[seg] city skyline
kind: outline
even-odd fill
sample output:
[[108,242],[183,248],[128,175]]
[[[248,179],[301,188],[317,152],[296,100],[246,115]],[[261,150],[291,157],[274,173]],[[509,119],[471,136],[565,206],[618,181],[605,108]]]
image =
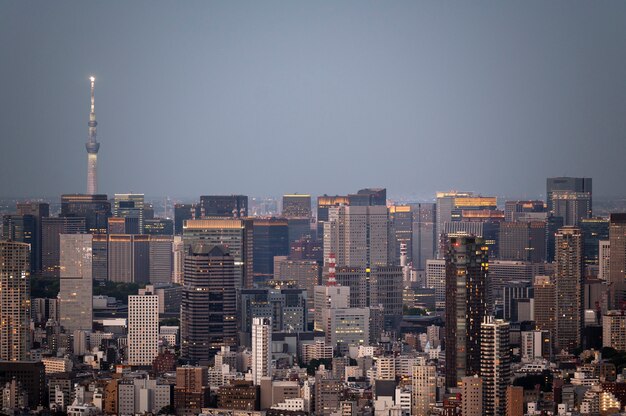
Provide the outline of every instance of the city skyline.
[[[620,80],[626,66],[624,50],[626,4],[557,3],[521,5],[510,3],[447,6],[427,3],[396,2],[388,6],[366,3],[305,3],[298,5],[239,3],[188,3],[175,8],[165,3],[116,3],[110,4],[59,2],[54,4],[5,3],[0,18],[0,35],[16,42],[0,46],[12,65],[0,67],[0,77],[11,80],[0,101],[1,174],[6,177],[19,170],[19,179],[4,183],[0,196],[48,196],[85,191],[84,148],[89,99],[87,85],[90,75],[98,79],[99,161],[99,191],[108,194],[131,191],[154,195],[188,196],[209,193],[217,194],[278,195],[290,192],[340,194],[348,189],[395,184],[389,195],[433,195],[436,191],[467,189],[486,194],[506,195],[514,185],[519,197],[542,197],[545,176],[595,177],[597,196],[613,196],[626,194],[626,186],[619,180],[626,172],[619,158],[626,148],[623,138],[626,87]],[[457,165],[474,161],[475,175],[462,175],[455,169],[441,170],[440,164]],[[305,175],[305,167],[319,164],[318,150],[326,167],[337,167],[346,174],[337,176],[334,169],[316,169],[316,175]],[[229,169],[232,159],[238,161],[237,173]]]

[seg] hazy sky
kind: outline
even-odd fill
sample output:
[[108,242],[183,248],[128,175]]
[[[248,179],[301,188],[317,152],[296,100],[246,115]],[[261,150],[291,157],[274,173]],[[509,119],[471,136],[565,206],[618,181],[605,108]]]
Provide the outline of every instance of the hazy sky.
[[368,186],[386,186],[390,195],[430,195],[438,190],[458,189],[519,196],[543,194],[546,176],[592,176],[596,195],[626,195],[626,1],[456,1],[276,1],[130,1],[0,1],[0,196],[54,195],[85,191],[87,126],[89,106],[89,75],[95,74],[99,151],[99,191],[107,193],[135,191],[153,195],[189,196],[213,193],[278,194],[287,193],[347,193]]

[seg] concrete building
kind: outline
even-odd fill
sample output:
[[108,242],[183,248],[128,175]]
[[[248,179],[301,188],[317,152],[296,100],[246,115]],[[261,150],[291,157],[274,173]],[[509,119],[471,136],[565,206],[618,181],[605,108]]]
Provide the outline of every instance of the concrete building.
[[271,376],[271,361],[272,357],[271,348],[272,322],[271,318],[260,318],[253,318],[252,327],[252,377],[255,385],[260,385],[261,381],[261,378]]
[[0,359],[8,361],[22,361],[28,358],[30,347],[30,265],[30,246],[25,243],[5,241],[0,241]]
[[208,381],[208,368],[205,366],[180,366],[176,368],[176,384],[174,388],[174,405],[178,414],[188,415],[189,414],[194,415],[200,413],[201,409],[209,406],[209,399],[210,389]]
[[417,364],[413,366],[412,373],[412,410],[411,415],[420,416],[426,416],[430,414],[430,410],[434,407],[437,401],[437,377],[436,366],[427,364],[424,358],[420,358]]
[[60,324],[69,335],[78,330],[91,331],[93,324],[93,301],[92,246],[93,234],[65,234],[60,236],[60,289],[58,294],[60,314]]
[[557,351],[565,350],[572,352],[581,345],[584,320],[583,313],[583,277],[582,236],[579,228],[566,226],[560,229],[556,235],[556,271],[555,275],[556,293],[556,329],[555,346]]
[[159,326],[159,296],[148,291],[143,294],[128,296],[128,364],[134,366],[147,366],[151,365],[158,354]]
[[503,415],[506,410],[506,390],[511,378],[511,361],[509,345],[509,331],[510,327],[508,322],[501,320],[496,320],[491,317],[487,317],[481,325],[480,356],[481,356],[480,369],[480,375],[483,381],[483,407],[484,415],[489,416],[496,416]]
[[481,323],[489,313],[488,296],[487,292],[489,267],[487,249],[479,237],[449,237],[446,253],[446,383],[447,387],[456,387],[461,379],[468,375],[480,374],[480,351]]
[[148,244],[149,246],[149,281],[152,283],[168,283],[172,281],[173,263],[173,237],[162,235],[150,235]]
[[599,264],[598,279],[606,281],[609,280],[610,266],[610,240],[603,240],[599,242]]
[[437,245],[436,230],[436,207],[434,203],[420,203],[413,205],[413,212],[412,259],[413,267],[418,270],[425,270],[426,266],[426,261],[436,258]]
[[60,234],[78,234],[86,232],[86,225],[85,218],[79,217],[44,217],[42,220],[42,272],[44,276],[51,277],[58,277],[60,268]]
[[483,380],[476,375],[474,376],[469,376],[461,378],[461,414],[464,416],[484,416],[483,395]]
[[626,351],[626,316],[622,311],[612,310],[603,315],[602,320],[602,337],[603,347],[610,347],[620,351]]
[[534,289],[534,315],[536,328],[537,330],[546,331],[550,334],[550,338],[553,340],[556,335],[556,286],[554,282],[554,279],[549,276],[536,276],[533,283]]
[[506,416],[524,416],[524,391],[523,387],[519,386],[515,386],[509,385],[506,390]]
[[435,290],[435,296],[437,307],[441,308],[445,308],[446,292],[446,262],[442,259],[435,259],[433,260],[426,260],[426,286]]
[[113,234],[108,236],[108,280],[115,282],[136,283],[149,283],[150,261],[150,236],[144,235],[120,234]]
[[123,415],[145,414],[148,413],[156,414],[162,409],[171,404],[171,385],[165,381],[147,378],[124,379],[118,383],[118,414]]
[[311,218],[312,214],[311,209],[311,195],[305,194],[289,194],[283,195],[282,204],[282,217],[287,218]]
[[610,253],[608,283],[610,287],[609,304],[608,309],[616,309],[620,307],[623,300],[626,300],[626,285],[625,281],[626,261],[626,213],[616,213],[610,215],[609,235]]

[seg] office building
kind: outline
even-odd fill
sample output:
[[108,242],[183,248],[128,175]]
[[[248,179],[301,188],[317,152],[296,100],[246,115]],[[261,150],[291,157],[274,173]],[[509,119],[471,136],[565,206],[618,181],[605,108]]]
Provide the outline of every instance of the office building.
[[582,236],[579,228],[567,226],[560,229],[556,235],[556,269],[555,274],[556,306],[556,329],[555,346],[557,351],[564,350],[572,352],[580,346],[582,341],[582,331],[584,322],[583,315],[583,279]]
[[78,234],[86,232],[85,218],[77,217],[46,217],[42,219],[42,271],[44,276],[51,277],[59,276],[60,260],[60,234]]
[[311,218],[287,218],[288,228],[288,237],[289,245],[298,241],[305,238],[314,238],[315,236],[311,227]]
[[113,216],[120,218],[128,219],[126,234],[143,234],[144,220],[144,194],[115,194],[114,201]]
[[[244,410],[248,412],[260,409],[260,386],[254,385],[251,381],[241,380],[231,380],[229,385],[220,386],[217,395],[217,400],[218,408],[223,409]],[[240,416],[236,413],[233,413],[233,416]]]
[[314,319],[314,330],[327,332],[326,330],[328,322],[324,320],[323,314],[325,310],[332,309],[342,309],[350,307],[350,287],[333,285],[325,285],[323,286],[315,286],[314,291],[314,308],[315,312]]
[[583,193],[588,193],[590,197],[589,209],[591,210],[592,178],[557,177],[552,178],[547,178],[546,185],[546,199],[548,212],[554,212],[553,199],[553,195],[554,191],[565,191]]
[[446,386],[455,387],[462,378],[468,375],[480,374],[480,348],[481,324],[490,311],[487,292],[488,284],[488,252],[482,239],[475,237],[463,237],[449,237],[445,258],[446,267]]
[[430,414],[430,410],[436,405],[437,399],[436,393],[437,387],[437,374],[435,365],[429,365],[424,358],[418,358],[417,362],[413,365],[412,372],[412,410],[411,415],[422,416],[426,416]]
[[195,219],[219,217],[244,218],[248,216],[248,197],[244,195],[206,195],[200,197],[200,202],[197,207]]
[[306,236],[290,243],[289,256],[289,260],[308,260],[323,261],[323,243],[308,236]]
[[355,206],[386,206],[386,188],[367,188],[359,190],[356,194],[348,194],[348,205]]
[[189,366],[180,366],[176,368],[176,384],[174,388],[174,406],[178,414],[199,414],[203,408],[209,407],[210,399],[210,390],[208,376],[208,368],[205,366]]
[[508,321],[517,322],[522,320],[523,314],[520,314],[519,303],[528,300],[533,299],[534,295],[532,282],[526,281],[510,281],[503,287],[503,318]]
[[27,243],[4,241],[0,241],[0,359],[8,361],[22,361],[28,358],[30,347],[30,264],[30,248]]
[[29,262],[32,274],[36,272],[41,268],[40,253],[41,248],[38,243],[39,238],[36,218],[32,215],[3,215],[2,234],[4,240],[25,243],[30,245],[31,249],[29,252],[30,257]]
[[387,208],[383,206],[340,206],[329,208],[329,219],[324,225],[324,258],[328,258],[331,253],[335,253],[338,266],[359,267],[385,266],[388,262],[387,243],[388,239],[387,222]]
[[553,340],[556,335],[556,286],[554,280],[551,276],[536,276],[533,281],[534,297],[534,313],[536,330],[547,331]]
[[182,341],[181,354],[183,358],[192,362],[209,363],[222,346],[236,345],[237,329],[236,310],[235,273],[234,258],[221,246],[214,246],[200,243],[196,243],[191,247],[185,257],[184,284],[181,307],[181,337]]
[[[35,230],[36,234],[34,239],[34,243],[31,247],[31,263],[33,258],[35,262],[35,266],[31,265],[31,269],[42,271],[42,219],[49,217],[49,203],[33,202],[24,202],[22,203],[18,202],[16,206],[17,210],[17,214],[23,216],[28,215],[32,216],[35,222]],[[36,251],[33,257],[32,251]]]
[[445,307],[446,297],[446,263],[444,259],[426,260],[426,287],[431,288],[435,290],[435,298],[437,307],[441,308]]
[[172,404],[171,397],[172,392],[170,384],[164,380],[147,378],[122,379],[118,384],[118,405],[117,414],[123,415],[146,414],[157,414],[162,409]]
[[263,317],[253,318],[252,325],[252,377],[254,385],[261,385],[261,378],[271,376],[271,363],[272,355],[271,348],[272,326],[271,318]]
[[340,394],[343,388],[341,380],[327,377],[320,374],[316,374],[314,387],[315,391],[314,398],[315,396],[315,414],[322,416],[329,416],[338,410],[340,405]]
[[505,222],[516,222],[527,213],[542,213],[546,212],[546,208],[543,201],[533,200],[528,200],[524,201],[505,201]]
[[501,219],[493,220],[492,219],[482,220],[475,218],[477,221],[466,219],[443,223],[443,230],[444,234],[440,243],[445,244],[449,236],[474,236],[483,239],[485,247],[488,247],[490,257],[497,258],[498,256],[499,234]]
[[61,266],[60,273],[60,288],[59,293],[60,323],[67,334],[72,334],[76,331],[92,331],[93,312],[92,247],[92,234],[68,234],[60,236],[60,245],[61,249],[60,262]]
[[621,352],[626,351],[626,315],[622,311],[612,310],[602,316],[602,347],[609,347]]
[[483,381],[483,407],[484,415],[489,416],[497,416],[505,414],[506,408],[506,391],[511,379],[511,361],[509,343],[509,323],[502,320],[496,320],[491,317],[487,317],[481,325],[480,355],[481,359],[480,366],[480,376]]
[[282,217],[287,218],[311,218],[312,214],[311,209],[311,195],[303,194],[289,194],[283,195],[282,204]]
[[182,235],[183,230],[184,221],[192,219],[195,211],[195,208],[193,204],[175,204],[174,209],[174,229],[175,235]]
[[[126,218],[110,217],[107,221],[107,234],[125,234],[132,229],[132,225],[129,220],[129,227],[126,226],[127,224]],[[135,226],[139,223],[136,222]]]
[[412,207],[408,205],[394,205],[388,207],[389,234],[388,239],[388,263],[391,265],[400,265],[401,245],[405,244],[407,252],[407,263],[411,262],[412,258],[413,250],[412,246],[413,242],[413,216]]
[[106,194],[95,194],[91,195],[79,194],[66,194],[61,196],[61,212],[60,217],[83,217],[85,220],[85,228],[88,233],[106,233],[107,229],[107,220],[111,215],[111,206]]
[[437,245],[436,230],[436,205],[433,203],[420,203],[413,205],[412,209],[413,213],[413,228],[412,243],[412,259],[413,267],[418,270],[426,270],[426,261],[436,258]]
[[610,288],[609,303],[609,309],[615,309],[621,307],[622,301],[626,299],[626,285],[625,281],[626,271],[626,213],[616,213],[610,215],[609,235],[610,252],[608,282]]
[[235,285],[236,289],[253,287],[253,266],[254,262],[253,253],[253,219],[227,218],[213,218],[201,220],[189,220],[184,223],[183,238],[186,252],[194,243],[202,243],[206,245],[219,245],[223,246],[234,260],[235,268]]
[[294,282],[295,286],[306,291],[308,303],[312,306],[313,302],[314,287],[320,284],[322,268],[321,262],[310,260],[292,260],[282,257],[276,257],[274,267],[274,279],[279,281],[288,282]]
[[461,414],[464,416],[483,416],[484,409],[483,402],[483,380],[476,375],[474,376],[469,376],[461,378]]
[[174,224],[173,220],[169,219],[159,218],[145,218],[144,221],[144,233],[147,235],[170,236],[174,236]]
[[150,366],[158,355],[159,325],[159,297],[151,292],[145,292],[142,294],[128,296],[128,364],[132,366]]
[[503,297],[503,289],[512,282],[532,282],[534,277],[538,275],[543,275],[552,273],[552,265],[544,263],[534,263],[526,261],[500,260],[490,260],[489,265],[490,295],[494,302],[498,303],[502,301]]
[[317,202],[317,233],[319,237],[323,236],[324,232],[324,223],[329,220],[329,208],[341,205],[348,205],[348,196],[342,196],[338,195],[332,196],[324,195],[318,197]]
[[500,224],[499,233],[499,246],[498,255],[501,260],[517,260],[533,262],[544,262],[546,259],[546,222],[533,221],[531,222],[504,222]]
[[583,239],[583,257],[585,265],[598,265],[600,261],[599,250],[600,241],[604,241],[609,239],[609,219],[594,217],[596,218],[587,218],[580,220],[579,225]]
[[274,274],[274,256],[285,256],[289,255],[289,244],[288,223],[287,219],[281,218],[253,218],[253,269],[254,279],[257,283],[272,279]]
[[530,361],[543,358],[550,359],[552,352],[552,340],[550,336],[550,332],[546,330],[535,330],[533,331],[522,331],[520,338],[520,352],[523,360]]
[[146,235],[120,234],[108,235],[108,280],[115,282],[136,283],[146,283],[150,281],[149,277],[150,267],[150,237]]
[[162,235],[150,235],[148,244],[149,248],[149,281],[152,283],[167,283],[171,282],[173,267],[173,237]]
[[587,192],[576,192],[570,191],[554,190],[552,193],[552,214],[556,217],[562,217],[564,226],[578,226],[581,220],[591,218],[591,193]]

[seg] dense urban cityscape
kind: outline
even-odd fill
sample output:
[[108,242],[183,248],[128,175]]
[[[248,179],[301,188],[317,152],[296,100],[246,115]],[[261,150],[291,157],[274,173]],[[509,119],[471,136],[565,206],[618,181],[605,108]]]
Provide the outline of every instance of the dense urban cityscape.
[[[86,171],[73,172],[84,185],[80,193],[33,195],[29,181],[12,170],[2,183],[20,181],[21,196],[0,192],[0,413],[84,416],[115,415],[290,416],[597,416],[626,415],[626,198],[593,191],[610,188],[581,164],[571,163],[568,177],[557,170],[529,188],[543,190],[529,199],[505,195],[527,195],[527,177],[512,174],[508,193],[458,190],[455,182],[425,198],[420,188],[408,194],[393,190],[395,183],[371,183],[339,193],[318,194],[306,189],[285,189],[281,196],[259,195],[211,191],[231,173],[210,180],[192,197],[145,194],[131,186],[103,194],[101,163],[104,159],[117,170],[126,169],[98,135],[98,72],[84,76],[84,107],[66,110],[83,115],[86,123]],[[315,169],[335,169],[337,177],[349,175],[348,169],[323,160],[330,149],[319,147],[315,166],[303,162],[302,175],[314,175]],[[446,166],[446,155],[438,162],[466,178],[477,164],[490,164],[489,154],[482,160],[470,160],[463,166]],[[230,158],[233,170],[238,168],[236,156],[217,151],[209,157]],[[182,160],[163,167],[154,160],[148,169],[175,170]],[[0,138],[8,154],[9,136]],[[613,150],[623,155],[623,142]],[[75,137],[72,146],[84,145]],[[135,153],[136,163],[146,162]],[[475,174],[476,187],[483,180]]]

